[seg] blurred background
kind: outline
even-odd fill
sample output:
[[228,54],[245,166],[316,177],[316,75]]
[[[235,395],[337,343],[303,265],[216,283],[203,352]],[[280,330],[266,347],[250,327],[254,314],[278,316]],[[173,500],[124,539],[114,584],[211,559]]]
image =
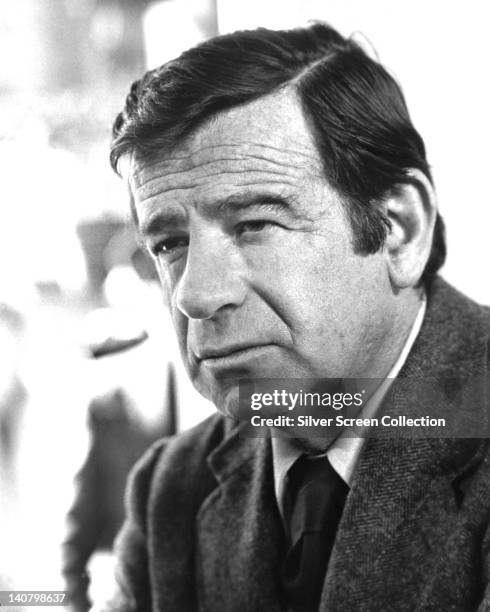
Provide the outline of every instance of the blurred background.
[[[344,34],[353,36],[385,65],[402,84],[415,125],[425,140],[448,233],[449,256],[443,276],[475,299],[490,304],[489,262],[489,192],[487,184],[488,144],[490,137],[486,0],[396,3],[380,0],[0,0],[0,148],[1,204],[0,231],[0,589],[60,589],[71,577],[92,570],[91,598],[103,597],[109,586],[110,553],[91,556],[92,550],[110,551],[114,525],[102,534],[93,525],[101,523],[102,499],[109,489],[120,495],[115,476],[102,477],[96,461],[108,462],[96,445],[130,448],[133,456],[156,435],[182,430],[203,419],[212,409],[187,383],[151,266],[139,248],[129,225],[125,188],[108,167],[108,148],[112,120],[121,107],[130,83],[146,69],[155,67],[202,40],[218,33],[260,26],[276,28],[293,27],[314,19],[326,20]],[[82,493],[86,488],[97,502],[88,502]],[[114,468],[125,474],[129,466]],[[79,609],[86,608],[82,594]]]

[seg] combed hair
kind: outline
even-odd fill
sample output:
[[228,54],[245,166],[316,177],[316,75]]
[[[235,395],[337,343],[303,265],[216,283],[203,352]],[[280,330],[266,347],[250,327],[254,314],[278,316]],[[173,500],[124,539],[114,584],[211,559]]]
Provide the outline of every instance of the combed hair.
[[[162,153],[171,151],[208,119],[224,111],[277,91],[287,85],[296,89],[321,157],[326,178],[345,202],[354,237],[354,247],[358,253],[374,253],[382,248],[391,224],[379,204],[404,183],[413,181],[409,174],[410,169],[418,169],[433,183],[423,140],[413,125],[400,87],[382,65],[368,56],[353,40],[345,38],[327,24],[316,23],[310,27],[278,31],[261,28],[216,37],[184,52],[181,56],[146,74],[132,85],[123,110],[114,121],[110,158],[116,172],[120,158],[129,153],[141,162],[155,161]],[[438,213],[429,260],[424,270],[423,281],[430,279],[444,263],[446,252],[443,220]]]

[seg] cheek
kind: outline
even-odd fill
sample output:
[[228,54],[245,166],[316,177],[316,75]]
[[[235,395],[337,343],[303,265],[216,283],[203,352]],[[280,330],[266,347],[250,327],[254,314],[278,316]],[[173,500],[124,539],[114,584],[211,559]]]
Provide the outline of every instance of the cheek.
[[266,292],[276,311],[286,323],[297,342],[316,343],[328,341],[340,345],[362,334],[363,327],[369,324],[372,317],[376,318],[382,297],[389,289],[382,259],[378,255],[366,257],[353,254],[349,244],[343,242],[326,245],[320,242],[301,252],[288,249],[276,254],[272,265],[262,262],[259,274]]
[[360,273],[355,269],[355,256],[351,251],[350,245],[344,240],[335,240],[333,236],[316,236],[298,232],[282,245],[274,249],[263,249],[258,251],[249,266],[252,272],[251,277],[269,299],[274,301],[278,310],[297,323],[303,322],[320,312],[330,312],[350,294],[355,295],[355,276]]

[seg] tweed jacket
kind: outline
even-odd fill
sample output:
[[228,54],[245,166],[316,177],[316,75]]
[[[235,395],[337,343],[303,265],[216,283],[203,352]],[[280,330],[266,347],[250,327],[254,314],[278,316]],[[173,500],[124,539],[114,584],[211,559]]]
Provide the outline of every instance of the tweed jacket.
[[[120,591],[111,604],[113,610],[147,612],[277,612],[287,609],[281,594],[279,575],[286,547],[274,491],[270,440],[240,437],[240,427],[216,414],[192,430],[154,445],[137,467],[130,481],[127,518],[118,541]],[[324,582],[320,605],[321,612],[482,612],[490,610],[490,455],[488,439],[475,437],[470,439],[388,439],[371,438],[367,441],[353,477]],[[488,373],[489,311],[466,298],[440,279],[435,279],[428,292],[428,307],[424,323],[400,376],[440,376],[450,378]],[[482,431],[488,431],[488,405],[485,398],[482,419]]]

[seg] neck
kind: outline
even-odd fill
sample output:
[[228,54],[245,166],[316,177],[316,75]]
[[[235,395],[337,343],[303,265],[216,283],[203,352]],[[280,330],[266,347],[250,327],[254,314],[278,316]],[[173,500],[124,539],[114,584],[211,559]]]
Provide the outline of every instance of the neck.
[[[348,380],[345,391],[350,393],[354,393],[363,390],[363,403],[361,407],[346,411],[345,416],[356,418],[371,399],[376,402],[381,400],[372,397],[378,389],[382,392],[380,385],[386,378],[396,377],[406,358],[405,352],[409,352],[415,338],[410,338],[412,331],[416,332],[415,323],[422,305],[423,291],[418,292],[411,290],[400,304],[398,315],[394,317],[391,331],[385,332],[385,341],[378,344],[377,352],[379,359],[369,361],[370,368],[365,370],[357,377]],[[335,436],[326,438],[313,436],[305,437],[304,430],[297,429],[298,436],[296,440],[306,454],[316,454],[325,452],[344,430],[340,427],[334,428]]]

